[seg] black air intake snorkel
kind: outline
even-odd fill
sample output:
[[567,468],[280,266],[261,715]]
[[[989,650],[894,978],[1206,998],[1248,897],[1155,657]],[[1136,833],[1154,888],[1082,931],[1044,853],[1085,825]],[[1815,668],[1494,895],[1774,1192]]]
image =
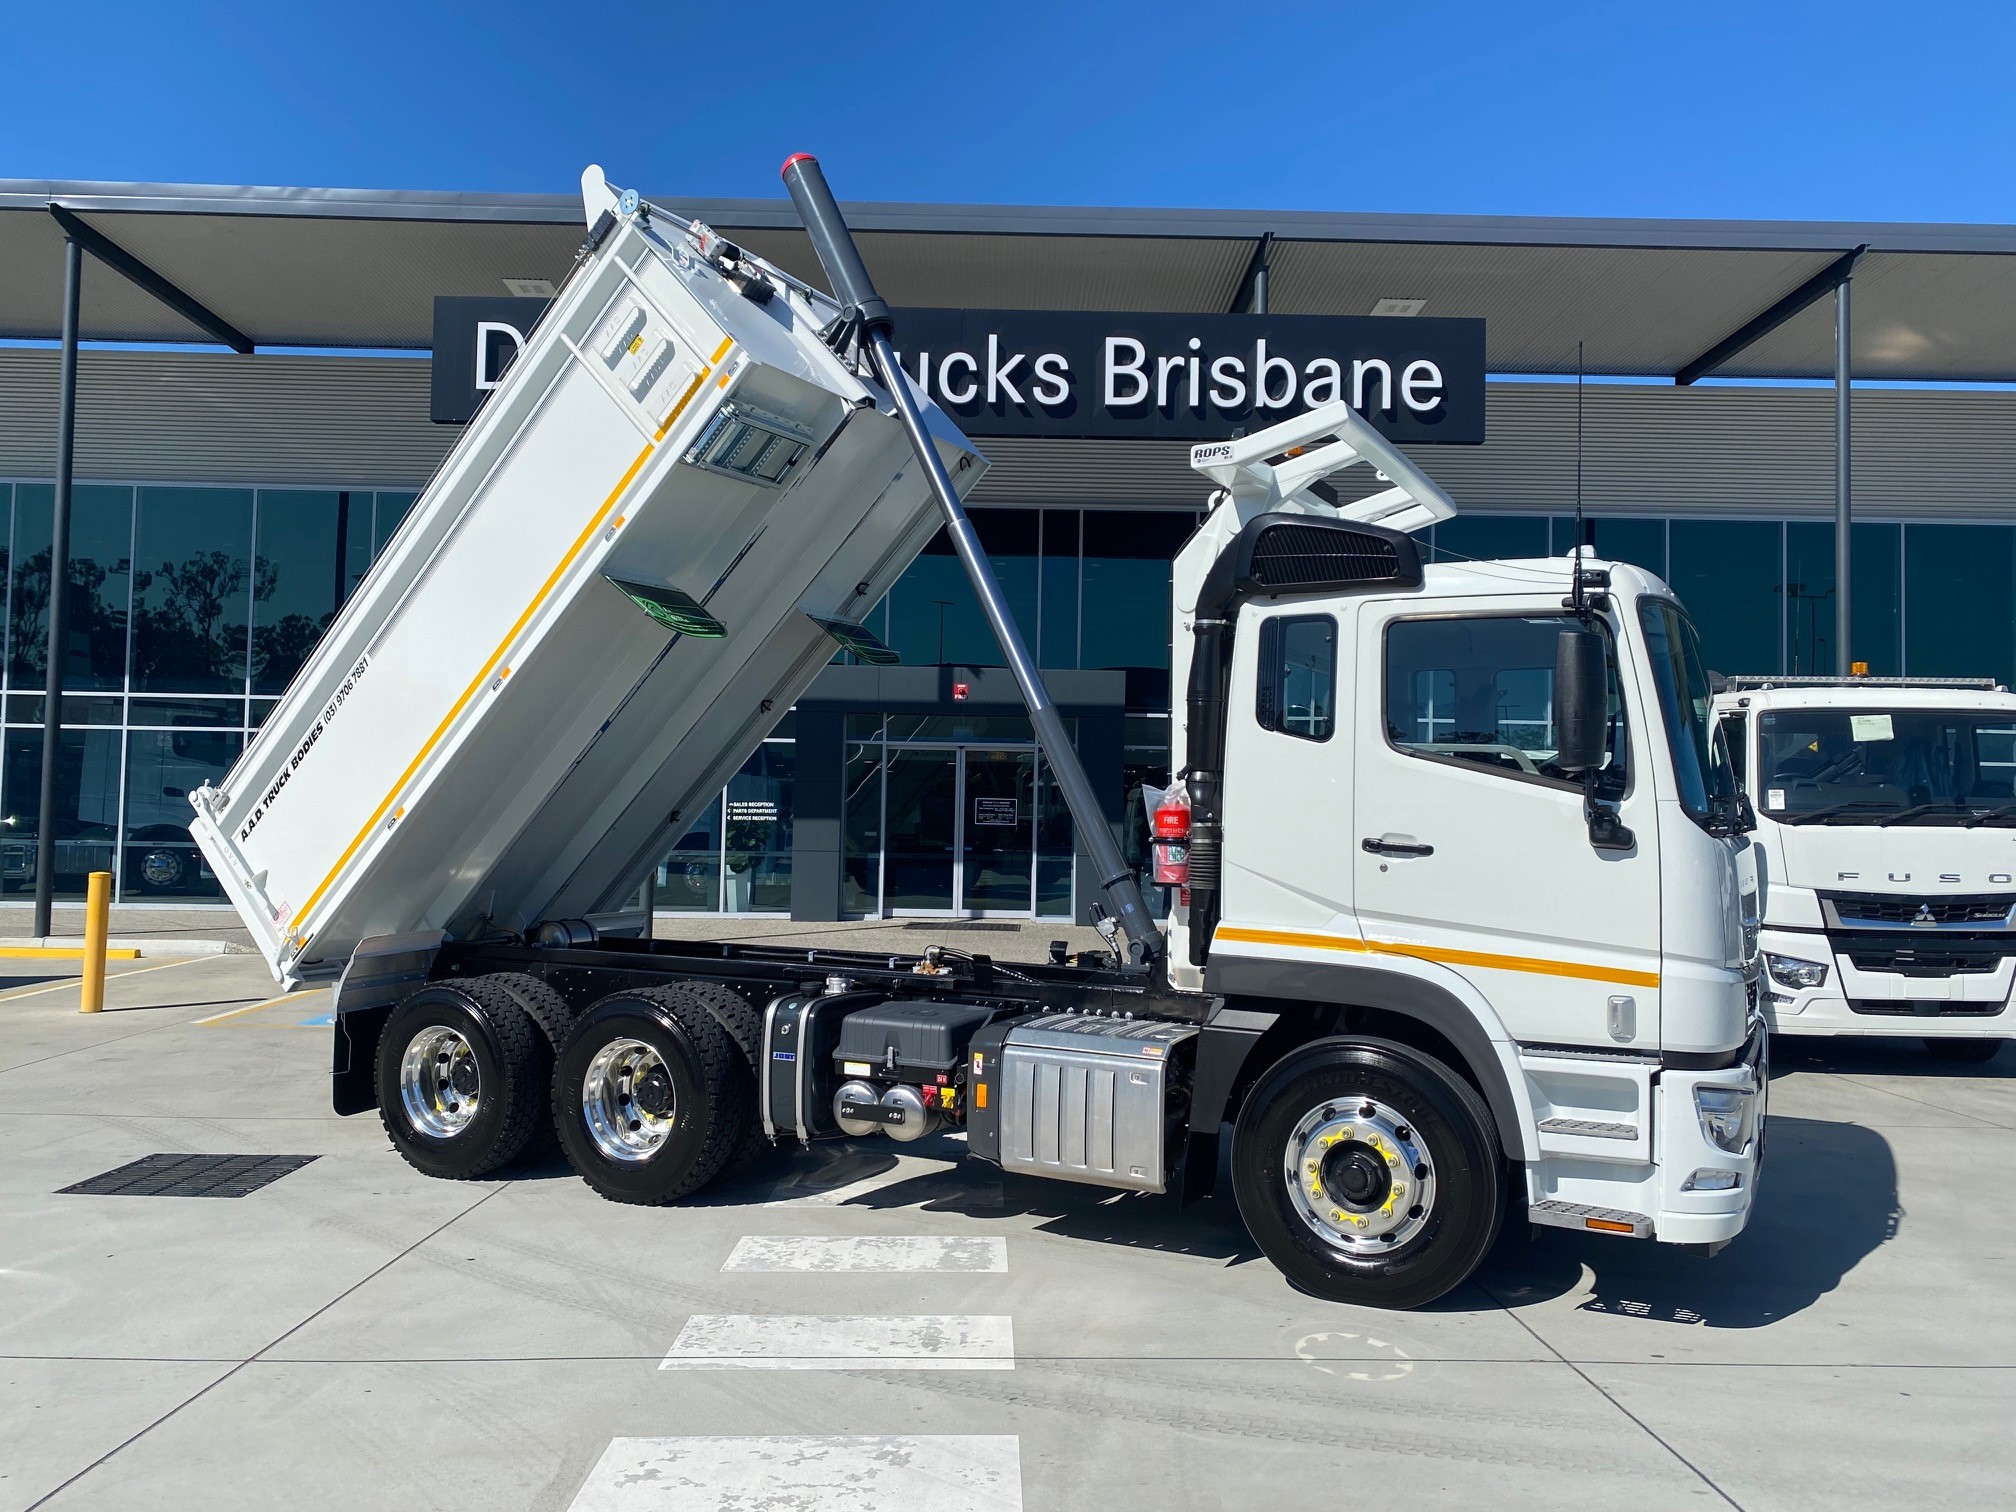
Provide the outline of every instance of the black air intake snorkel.
[[1223,852],[1223,768],[1229,717],[1227,697],[1238,609],[1249,598],[1335,591],[1360,586],[1418,587],[1423,579],[1419,553],[1413,537],[1397,530],[1306,515],[1267,512],[1251,519],[1224,549],[1204,578],[1192,618],[1193,649],[1187,691],[1187,726],[1184,777],[1191,810],[1189,849],[1189,961],[1203,966],[1221,911]]

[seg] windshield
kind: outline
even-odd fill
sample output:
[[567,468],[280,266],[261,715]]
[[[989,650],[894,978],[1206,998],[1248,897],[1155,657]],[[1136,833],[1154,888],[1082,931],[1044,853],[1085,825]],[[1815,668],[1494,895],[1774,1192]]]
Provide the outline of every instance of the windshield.
[[2016,822],[2016,716],[2006,711],[1860,708],[1819,708],[1772,711],[1760,715],[1756,789],[1764,812],[1784,822],[1961,825]]
[[1639,611],[1678,784],[1680,804],[1691,817],[1704,824],[1725,814],[1733,814],[1735,782],[1723,740],[1710,715],[1711,696],[1695,629],[1677,605],[1667,599],[1641,598]]

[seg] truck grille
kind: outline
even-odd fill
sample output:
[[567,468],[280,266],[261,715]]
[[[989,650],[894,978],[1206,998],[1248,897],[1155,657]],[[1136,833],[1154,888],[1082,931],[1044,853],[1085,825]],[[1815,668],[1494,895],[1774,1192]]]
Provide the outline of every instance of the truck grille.
[[2016,908],[2016,898],[2009,895],[1952,895],[1929,898],[1895,895],[1825,893],[1821,895],[1830,928],[1893,928],[1899,925],[1920,928],[2009,928],[2011,923],[2012,908]]
[[1989,1017],[2002,1013],[2004,1004],[1942,1001],[1851,1000],[1849,1006],[1857,1015],[1897,1017]]
[[1829,943],[1859,971],[1889,973],[1916,978],[1933,978],[1964,974],[1984,974],[1994,972],[2009,955],[2016,952],[2016,941],[1997,938],[1985,939],[1929,936],[1897,937],[1844,937],[1832,938]]

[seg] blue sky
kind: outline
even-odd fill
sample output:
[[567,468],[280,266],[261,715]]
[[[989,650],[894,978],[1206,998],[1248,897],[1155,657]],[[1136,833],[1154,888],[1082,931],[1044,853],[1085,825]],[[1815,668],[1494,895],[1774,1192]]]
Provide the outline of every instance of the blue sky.
[[1499,3],[1105,6],[1094,4],[559,4],[140,4],[13,7],[4,32],[9,64],[0,104],[0,176],[567,192],[588,160],[655,196],[775,196],[779,161],[794,149],[817,153],[843,198],[1479,213],[2008,222],[2016,127],[2016,7],[2008,4],[1587,4]]

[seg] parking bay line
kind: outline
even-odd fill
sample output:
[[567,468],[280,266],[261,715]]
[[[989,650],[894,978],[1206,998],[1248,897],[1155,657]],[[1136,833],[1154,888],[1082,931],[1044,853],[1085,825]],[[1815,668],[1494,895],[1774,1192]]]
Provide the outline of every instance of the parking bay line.
[[865,1273],[929,1272],[1004,1273],[1008,1270],[1006,1238],[977,1236],[953,1237],[890,1235],[855,1237],[815,1236],[746,1236],[740,1239],[722,1269],[726,1272]]
[[[186,957],[180,959],[118,972],[107,972],[106,979],[108,984],[126,979],[132,976],[189,965],[212,957]],[[82,980],[81,975],[52,984],[0,995],[0,1001],[11,1001],[73,987],[81,988]]]
[[327,987],[317,987],[301,992],[283,994],[263,1001],[232,1009],[193,1021],[196,1026],[211,1025],[243,1015],[274,1007],[290,1001],[299,1001],[325,991]]
[[612,1440],[579,1489],[568,1512],[723,1512],[730,1508],[773,1507],[812,1512],[1022,1512],[1019,1440],[1013,1435],[832,1437],[788,1436],[621,1438]]
[[1012,1320],[1006,1315],[837,1316],[798,1315],[696,1315],[688,1318],[659,1369],[924,1370],[1013,1370]]

